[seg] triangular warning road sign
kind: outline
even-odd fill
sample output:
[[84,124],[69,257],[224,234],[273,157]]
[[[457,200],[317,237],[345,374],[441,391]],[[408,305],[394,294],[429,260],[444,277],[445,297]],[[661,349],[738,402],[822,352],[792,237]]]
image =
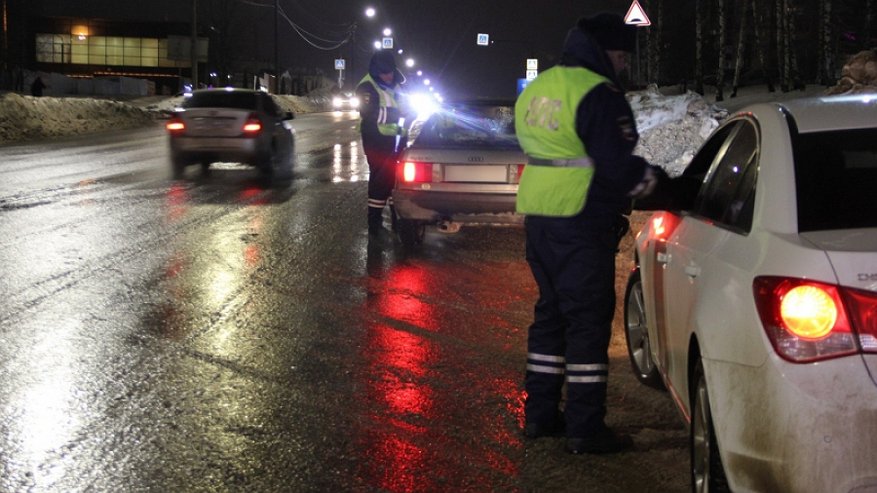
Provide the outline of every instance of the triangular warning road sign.
[[650,26],[651,22],[637,0],[634,0],[624,18],[624,23],[639,26]]

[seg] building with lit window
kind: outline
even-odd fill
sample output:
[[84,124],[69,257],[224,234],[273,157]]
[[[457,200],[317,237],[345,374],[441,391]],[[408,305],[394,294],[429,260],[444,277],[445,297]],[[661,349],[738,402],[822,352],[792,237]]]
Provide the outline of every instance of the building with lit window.
[[[192,62],[189,48],[191,41],[190,27],[183,23],[157,23],[125,22],[91,19],[57,18],[36,18],[31,25],[34,67],[40,71],[64,74],[71,77],[94,77],[121,76],[146,79],[155,83],[155,93],[173,93],[179,90],[183,81],[190,79]],[[206,63],[207,40],[202,37],[199,41],[199,63]]]

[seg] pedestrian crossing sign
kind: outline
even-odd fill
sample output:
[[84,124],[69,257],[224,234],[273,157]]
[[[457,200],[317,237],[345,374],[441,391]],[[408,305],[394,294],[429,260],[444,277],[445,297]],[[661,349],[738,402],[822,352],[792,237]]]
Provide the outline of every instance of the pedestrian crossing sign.
[[633,0],[633,1],[624,19],[625,24],[640,26],[650,26],[651,22],[637,0]]

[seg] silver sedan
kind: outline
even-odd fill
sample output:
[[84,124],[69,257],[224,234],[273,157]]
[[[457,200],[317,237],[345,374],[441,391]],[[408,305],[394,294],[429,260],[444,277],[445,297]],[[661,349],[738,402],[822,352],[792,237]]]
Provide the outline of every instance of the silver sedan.
[[294,116],[289,112],[284,112],[269,94],[259,91],[240,89],[207,89],[193,92],[173,114],[166,124],[169,137],[173,173],[175,177],[183,176],[186,166],[199,163],[205,172],[213,162],[234,162],[256,167],[267,181],[291,178],[294,156],[294,138],[293,131],[288,122]]
[[427,226],[435,225],[445,231],[456,231],[464,223],[520,224],[523,218],[515,213],[515,202],[519,181],[526,159],[515,136],[513,102],[483,101],[470,101],[445,105],[425,121],[411,144],[401,155],[398,165],[393,200],[396,213],[396,229],[403,244],[411,246],[421,243]]

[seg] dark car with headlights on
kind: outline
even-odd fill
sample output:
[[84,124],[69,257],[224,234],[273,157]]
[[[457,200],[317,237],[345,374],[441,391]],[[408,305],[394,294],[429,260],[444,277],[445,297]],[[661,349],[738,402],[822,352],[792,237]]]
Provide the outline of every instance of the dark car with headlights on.
[[335,111],[354,111],[359,109],[360,103],[359,98],[352,93],[348,92],[336,94],[332,99],[332,106]]
[[186,166],[199,163],[205,172],[213,162],[232,162],[241,163],[257,168],[267,181],[291,178],[294,158],[294,133],[288,121],[294,118],[292,113],[283,111],[271,95],[261,91],[238,89],[208,89],[195,91],[173,113],[166,124],[169,137],[172,169],[175,177],[183,176]]
[[411,246],[421,243],[427,226],[434,225],[445,231],[456,231],[464,223],[503,224],[520,224],[523,218],[515,213],[515,203],[519,180],[526,158],[518,143],[514,129],[514,103],[509,101],[463,101],[444,105],[423,122],[412,142],[401,154],[397,167],[396,185],[393,192],[393,200],[396,216],[396,230],[403,244]]

